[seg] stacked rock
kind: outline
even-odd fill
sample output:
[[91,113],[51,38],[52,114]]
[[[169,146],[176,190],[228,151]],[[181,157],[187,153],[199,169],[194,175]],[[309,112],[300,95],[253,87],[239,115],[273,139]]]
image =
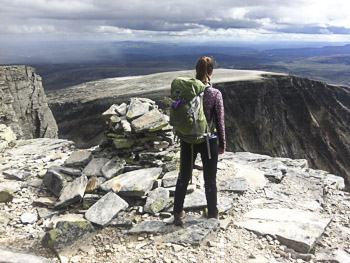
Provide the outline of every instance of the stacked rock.
[[106,120],[107,129],[106,130],[106,139],[104,143],[101,147],[113,147],[114,153],[120,158],[124,159],[126,163],[124,170],[133,170],[148,167],[161,167],[165,170],[174,170],[174,161],[175,153],[174,136],[172,131],[172,127],[168,124],[168,116],[162,113],[158,108],[154,101],[144,98],[133,98],[129,100],[128,104],[124,103],[120,105],[112,105],[103,115]]

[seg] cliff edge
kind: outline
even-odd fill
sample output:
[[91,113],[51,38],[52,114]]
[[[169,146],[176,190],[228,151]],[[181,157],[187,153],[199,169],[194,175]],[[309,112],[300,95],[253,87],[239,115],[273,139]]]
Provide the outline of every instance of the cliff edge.
[[[312,168],[322,169],[341,176],[349,181],[350,177],[350,89],[346,87],[331,85],[318,81],[282,74],[255,71],[216,69],[212,79],[212,84],[222,92],[224,100],[228,151],[245,151],[282,157],[307,159]],[[169,106],[168,101],[171,80],[178,76],[194,76],[194,71],[179,71],[154,74],[143,76],[106,79],[82,84],[48,94],[50,105],[60,128],[60,137],[75,141],[80,148],[98,144],[103,132],[103,122],[99,117],[111,104],[123,102],[131,97],[140,96],[155,100],[160,107],[166,110]]]
[[35,73],[35,69],[28,66],[21,65],[17,66],[0,66],[0,96],[1,100],[0,109],[0,123],[10,126],[19,139],[48,138],[57,138],[58,134],[58,127],[51,111],[48,105],[42,84],[42,80],[40,76]]

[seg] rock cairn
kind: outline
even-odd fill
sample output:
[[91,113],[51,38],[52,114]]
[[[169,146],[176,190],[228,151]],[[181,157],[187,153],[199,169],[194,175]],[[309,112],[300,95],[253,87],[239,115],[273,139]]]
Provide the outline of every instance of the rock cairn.
[[142,98],[132,98],[129,102],[118,105],[112,105],[103,115],[106,120],[106,132],[105,130],[106,139],[101,145],[102,148],[111,148],[112,153],[125,160],[125,165],[124,170],[128,171],[148,167],[161,167],[165,170],[169,171],[175,169],[174,164],[176,148],[174,144],[174,136],[172,131],[172,127],[168,124],[168,116],[163,114],[153,100]]

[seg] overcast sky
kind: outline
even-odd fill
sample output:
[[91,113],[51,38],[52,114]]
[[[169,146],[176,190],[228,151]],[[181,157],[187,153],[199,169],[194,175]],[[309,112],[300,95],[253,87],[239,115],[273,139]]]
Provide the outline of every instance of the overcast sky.
[[241,41],[274,40],[325,41],[340,41],[345,42],[350,40],[350,1],[346,0],[223,0],[219,1],[189,0],[96,0],[0,0],[0,41],[19,39],[48,40],[63,40],[67,39],[80,40],[146,40],[150,41],[165,40],[173,41],[198,40],[209,41],[214,40]]

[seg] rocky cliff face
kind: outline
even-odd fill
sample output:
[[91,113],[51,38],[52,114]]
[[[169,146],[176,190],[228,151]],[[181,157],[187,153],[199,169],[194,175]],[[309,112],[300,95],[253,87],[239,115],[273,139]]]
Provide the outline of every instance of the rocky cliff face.
[[323,169],[350,179],[350,88],[328,85],[324,83],[291,76],[271,75],[262,80],[247,82],[233,82],[219,83],[215,86],[221,91],[225,99],[226,127],[229,150],[247,151],[291,158],[306,158],[314,168]]
[[55,120],[50,109],[49,109],[43,87],[41,77],[35,73],[33,68],[26,66],[4,66],[0,68],[0,96],[1,100],[0,111],[0,123],[10,126],[19,139],[29,139],[42,137],[51,138],[57,138],[58,128]]
[[[350,89],[292,76],[260,72],[217,69],[213,78],[214,86],[223,92],[225,108],[226,128],[228,143],[228,150],[247,151],[291,158],[304,158],[308,160],[311,167],[326,170],[350,180]],[[99,136],[103,131],[103,122],[99,116],[113,103],[120,103],[136,95],[145,97],[155,100],[164,110],[167,106],[166,98],[169,94],[169,84],[175,76],[193,76],[193,72],[185,71],[156,74],[140,77],[110,79],[87,83],[73,87],[67,90],[49,94],[50,103],[60,128],[61,137],[75,141],[81,146],[85,146],[97,144]]]

